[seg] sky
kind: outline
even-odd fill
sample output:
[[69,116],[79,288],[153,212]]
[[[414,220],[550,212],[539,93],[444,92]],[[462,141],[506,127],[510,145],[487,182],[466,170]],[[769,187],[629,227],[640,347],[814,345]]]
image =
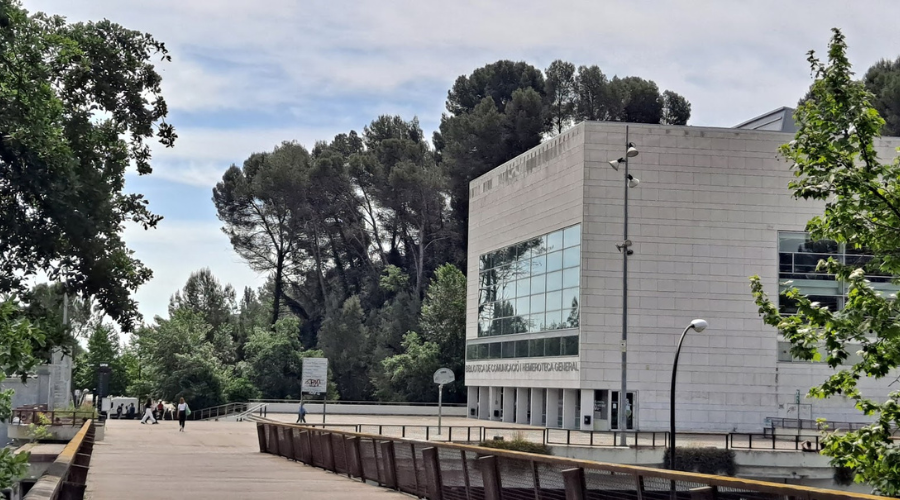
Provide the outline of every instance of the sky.
[[448,90],[457,77],[499,59],[523,60],[543,69],[556,59],[600,67],[607,76],[641,76],[684,96],[692,103],[691,125],[728,127],[781,106],[793,106],[811,84],[807,51],[824,52],[833,27],[841,27],[847,39],[851,61],[859,74],[879,59],[900,57],[900,2],[889,0],[864,2],[828,1],[667,1],[663,0],[475,1],[396,0],[392,1],[205,0],[24,0],[25,9],[66,16],[71,21],[110,19],[130,29],[147,32],[166,44],[173,60],[157,67],[178,139],[174,148],[154,147],[153,174],[146,176],[128,175],[126,190],[145,194],[153,211],[165,217],[155,231],[127,227],[124,238],[139,258],[154,271],[154,278],[135,295],[146,320],[166,313],[169,297],[184,285],[191,272],[207,266],[222,281],[240,289],[260,286],[265,277],[251,270],[232,250],[211,201],[211,189],[231,164],[241,164],[251,153],[270,150],[284,140],[295,140],[307,146],[351,130],[359,131],[380,114],[398,114],[407,119],[417,116],[428,136],[439,124]]

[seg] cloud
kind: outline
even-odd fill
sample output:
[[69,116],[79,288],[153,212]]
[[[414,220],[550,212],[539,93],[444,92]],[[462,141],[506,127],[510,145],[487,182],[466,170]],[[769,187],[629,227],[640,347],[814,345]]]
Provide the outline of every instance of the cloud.
[[167,220],[161,222],[157,229],[146,231],[135,225],[128,225],[124,233],[124,238],[129,247],[135,250],[135,256],[153,271],[154,277],[139,289],[135,296],[145,321],[150,322],[155,315],[167,316],[168,299],[182,287],[192,273],[207,266],[223,285],[231,283],[238,292],[245,286],[258,287],[265,283],[265,277],[251,270],[233,250],[227,237],[220,231],[218,223],[202,221],[193,222]]
[[335,3],[322,1],[245,3],[232,0],[178,2],[170,0],[145,5],[108,0],[35,0],[27,5],[69,15],[74,19],[107,17],[133,28],[150,32],[168,44],[176,61],[165,66],[166,92],[175,109],[239,109],[297,107],[324,99],[341,100],[353,95],[402,95],[412,88],[433,88],[432,100],[441,104],[454,77],[499,58],[525,59],[542,67],[558,56],[580,64],[598,64],[609,74],[644,76],[684,95],[693,103],[694,124],[727,126],[771,108],[795,102],[810,82],[804,54],[811,48],[823,49],[833,26],[845,28],[853,60],[863,69],[881,57],[892,57],[900,39],[894,20],[900,17],[900,2],[881,2],[863,10],[849,2],[712,1],[686,2],[573,1],[563,7],[541,2],[412,1]]

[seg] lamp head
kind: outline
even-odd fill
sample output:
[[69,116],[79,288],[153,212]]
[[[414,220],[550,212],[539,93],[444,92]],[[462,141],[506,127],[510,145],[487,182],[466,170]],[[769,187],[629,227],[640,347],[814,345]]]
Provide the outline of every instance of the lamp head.
[[630,158],[638,156],[639,152],[638,150],[632,142],[628,142],[626,156]]
[[624,158],[618,158],[620,159],[610,161],[608,162],[613,169],[613,170],[618,171],[619,169],[619,165],[625,161]]
[[694,329],[695,331],[699,333],[705,330],[708,326],[708,322],[703,319],[696,319],[691,322],[690,327]]
[[634,188],[638,186],[640,182],[640,180],[636,178],[629,174],[628,177],[628,187],[630,188]]

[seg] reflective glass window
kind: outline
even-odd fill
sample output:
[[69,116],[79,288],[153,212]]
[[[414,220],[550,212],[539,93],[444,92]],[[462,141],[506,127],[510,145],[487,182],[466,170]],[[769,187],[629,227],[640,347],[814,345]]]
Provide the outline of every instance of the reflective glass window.
[[565,229],[564,231],[563,242],[565,247],[570,247],[580,245],[581,239],[581,225],[576,225]]
[[578,266],[580,266],[580,246],[569,248],[564,250],[563,255],[563,264],[564,268],[568,268]]
[[544,292],[546,289],[546,275],[539,275],[531,277],[531,288],[530,290],[532,294]]
[[554,310],[546,312],[546,329],[551,330],[566,328],[563,322],[563,311],[559,310]]
[[528,356],[528,341],[515,341],[515,347],[516,357],[524,358]]
[[578,340],[578,336],[569,336],[561,338],[562,346],[561,345],[562,355],[574,356],[578,354],[578,349],[579,345]]
[[540,274],[546,272],[547,265],[546,261],[547,259],[546,255],[541,255],[532,258],[531,263],[531,274],[533,275]]
[[529,357],[537,357],[544,356],[544,339],[531,339],[528,342]]
[[530,278],[524,278],[516,281],[516,296],[521,297],[530,295],[530,289],[531,291],[530,282]]
[[530,309],[532,313],[541,313],[545,311],[545,294],[536,294],[531,296],[530,303]]
[[563,271],[562,287],[567,288],[576,287],[580,285],[580,268],[570,268]]
[[467,356],[466,354],[467,359],[476,359],[477,347],[476,345],[471,345],[467,346]]
[[560,309],[564,307],[562,300],[563,292],[560,290],[556,291],[546,293],[546,299],[545,306],[547,310],[553,310]]
[[495,342],[490,344],[489,345],[489,359],[497,359],[501,357],[501,342]]
[[563,231],[560,230],[547,235],[547,252],[550,252],[564,248],[563,247]]
[[488,359],[489,353],[489,346],[487,343],[477,344],[478,359]]
[[530,312],[530,297],[528,296],[517,298],[515,302],[515,314],[520,316],[523,315],[528,315]]
[[562,269],[562,262],[563,256],[562,251],[557,251],[551,253],[547,255],[547,272],[557,271]]
[[515,342],[501,342],[501,348],[502,358],[511,358],[515,357]]
[[529,317],[529,333],[533,333],[543,331],[543,327],[545,319],[544,313],[532,313]]
[[559,356],[561,352],[561,342],[559,337],[545,339],[545,356]]
[[545,236],[530,239],[527,244],[528,248],[528,256],[531,257],[540,255],[546,253],[545,244]]
[[[563,286],[563,271],[557,271],[552,273],[548,273],[546,276],[546,290],[549,291],[560,290]],[[576,275],[578,270],[574,268],[566,271],[576,271]]]
[[570,288],[563,291],[563,308],[569,311],[573,310],[577,310],[579,305],[579,288]]

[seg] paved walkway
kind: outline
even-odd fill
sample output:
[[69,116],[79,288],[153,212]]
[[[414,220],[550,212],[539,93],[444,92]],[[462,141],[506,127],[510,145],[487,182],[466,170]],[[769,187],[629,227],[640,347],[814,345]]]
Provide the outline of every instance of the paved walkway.
[[222,499],[292,499],[301,497],[305,499],[409,499],[406,495],[369,485],[282,458],[258,452],[256,425],[246,422],[188,422],[186,433],[177,432],[177,422],[165,421],[157,425],[142,425],[137,421],[111,421],[107,422],[105,438],[95,444],[87,482],[86,498],[96,500],[157,500],[161,498]]

